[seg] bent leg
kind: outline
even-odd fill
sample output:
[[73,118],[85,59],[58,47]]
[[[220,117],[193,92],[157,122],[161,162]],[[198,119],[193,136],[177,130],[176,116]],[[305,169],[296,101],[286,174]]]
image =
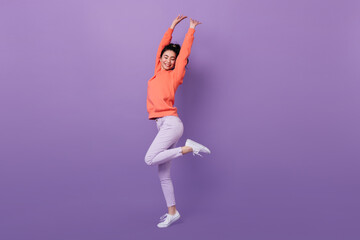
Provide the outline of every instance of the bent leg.
[[155,165],[162,164],[171,160],[172,159],[183,155],[181,147],[173,148],[180,138],[183,133],[183,125],[181,121],[173,120],[168,118],[168,122],[161,127],[159,131],[148,150],[145,157],[145,162],[149,165]]

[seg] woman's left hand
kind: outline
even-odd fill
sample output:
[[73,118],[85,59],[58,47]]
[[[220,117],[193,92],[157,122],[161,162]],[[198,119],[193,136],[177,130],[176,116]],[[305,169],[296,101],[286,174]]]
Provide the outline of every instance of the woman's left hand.
[[194,28],[198,25],[202,23],[198,21],[191,18],[190,19],[190,28]]

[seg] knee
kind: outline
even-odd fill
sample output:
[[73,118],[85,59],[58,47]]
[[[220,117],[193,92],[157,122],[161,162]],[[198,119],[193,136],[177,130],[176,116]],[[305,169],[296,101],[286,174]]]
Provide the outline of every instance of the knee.
[[146,164],[150,166],[151,166],[153,162],[152,161],[153,157],[151,155],[147,154],[146,153],[145,159],[144,159]]

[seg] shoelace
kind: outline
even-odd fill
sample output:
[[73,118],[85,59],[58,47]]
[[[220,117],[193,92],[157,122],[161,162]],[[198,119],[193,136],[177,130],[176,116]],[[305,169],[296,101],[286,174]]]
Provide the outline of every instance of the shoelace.
[[197,155],[201,157],[203,157],[200,153],[199,155],[199,151],[193,151],[193,156]]
[[160,218],[161,221],[165,221],[166,218],[168,214],[167,213],[162,216]]

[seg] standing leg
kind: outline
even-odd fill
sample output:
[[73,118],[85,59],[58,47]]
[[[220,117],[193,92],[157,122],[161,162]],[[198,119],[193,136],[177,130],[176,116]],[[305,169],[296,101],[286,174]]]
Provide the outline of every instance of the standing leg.
[[174,189],[170,173],[172,160],[158,165],[158,174],[160,181],[161,186],[165,199],[168,208],[174,205],[175,205],[175,200]]
[[172,159],[184,155],[181,147],[177,148],[175,147],[183,133],[183,125],[182,121],[178,118],[174,117],[167,117],[156,123],[159,131],[157,135],[148,150],[145,157],[145,162],[149,165],[158,165],[158,173],[162,189],[168,208],[169,214],[174,215],[176,212],[174,189],[171,178],[170,174],[171,162]]

